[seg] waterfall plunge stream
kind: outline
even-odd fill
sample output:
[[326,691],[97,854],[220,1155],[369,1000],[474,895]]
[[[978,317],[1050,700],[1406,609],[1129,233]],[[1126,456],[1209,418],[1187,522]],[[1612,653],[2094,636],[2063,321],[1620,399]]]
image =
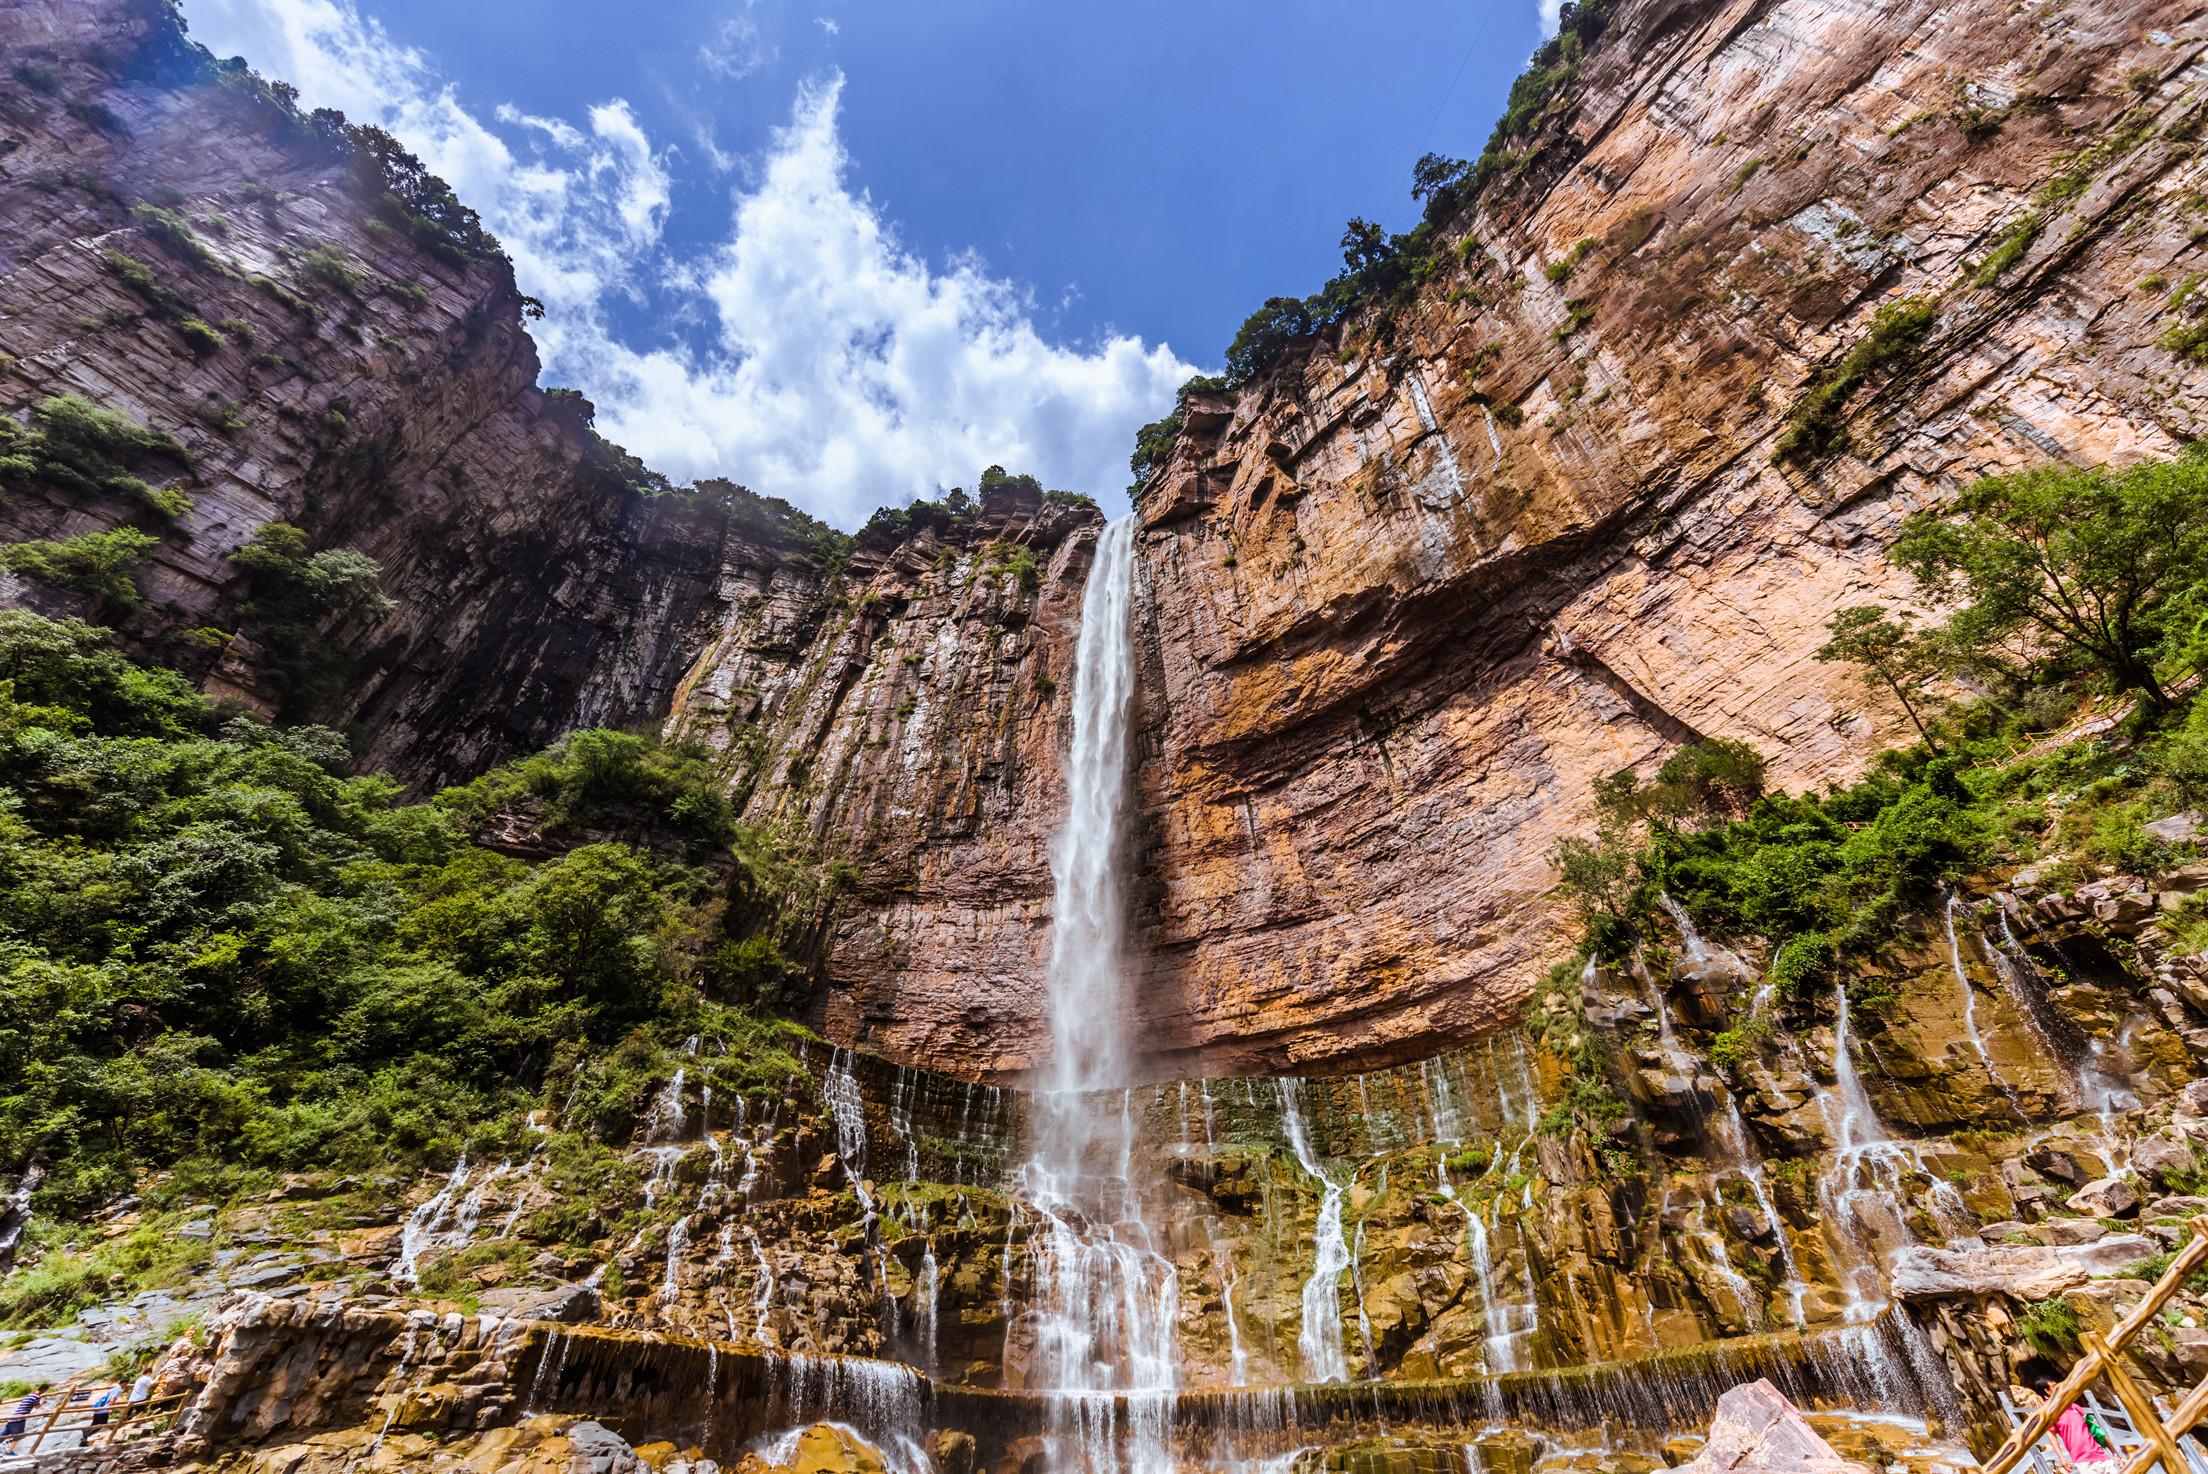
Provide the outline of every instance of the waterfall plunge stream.
[[1060,1472],[1163,1474],[1173,1467],[1167,1441],[1177,1372],[1178,1277],[1143,1214],[1131,1097],[1132,1059],[1123,1006],[1124,901],[1121,882],[1134,686],[1131,615],[1134,574],[1132,518],[1122,518],[1101,533],[1085,588],[1073,691],[1073,733],[1066,761],[1067,811],[1053,850],[1054,917],[1047,987],[1053,1046],[1050,1066],[1034,1099],[1031,1154],[1018,1173],[1019,1196],[1037,1218],[1027,1246],[1034,1285],[1033,1310],[1022,1321],[1032,1339],[1028,1381],[1052,1399],[1051,1464]]

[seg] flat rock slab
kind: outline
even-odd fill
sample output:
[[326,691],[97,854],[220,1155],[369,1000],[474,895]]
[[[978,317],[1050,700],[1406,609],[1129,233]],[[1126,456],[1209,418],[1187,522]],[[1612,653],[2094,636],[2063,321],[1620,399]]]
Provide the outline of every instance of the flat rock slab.
[[0,1382],[20,1381],[35,1385],[61,1382],[95,1371],[104,1365],[110,1353],[109,1348],[70,1337],[39,1337],[18,1347],[0,1353]]
[[1999,1245],[1955,1249],[1913,1246],[1895,1255],[1890,1268],[1890,1287],[1895,1297],[1906,1300],[2000,1294],[2023,1300],[2039,1300],[2078,1288],[2095,1276],[2120,1272],[2157,1251],[2156,1243],[2137,1234],[2109,1234],[2093,1242],[2059,1246]]

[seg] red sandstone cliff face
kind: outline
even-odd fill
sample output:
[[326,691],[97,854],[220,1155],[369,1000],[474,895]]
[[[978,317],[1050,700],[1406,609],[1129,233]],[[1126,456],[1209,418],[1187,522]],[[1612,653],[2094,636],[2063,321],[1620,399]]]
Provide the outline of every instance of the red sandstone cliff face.
[[[2203,256],[2203,9],[2173,2],[1847,6],[1828,0],[1623,0],[1508,172],[1451,231],[1452,261],[1417,298],[1333,332],[1236,397],[1199,400],[1170,459],[1140,492],[1144,691],[1137,851],[1143,1026],[1160,1074],[1344,1069],[1418,1056],[1504,1020],[1563,945],[1545,919],[1549,845],[1585,823],[1593,780],[1700,734],[1749,740],[1790,786],[1844,778],[1899,729],[1812,655],[1835,608],[1908,594],[1881,556],[1900,517],[1989,469],[2160,453],[2204,428],[2205,376],[2158,344]],[[834,1037],[956,1073],[1015,1074],[1040,1057],[1050,881],[1075,633],[1095,514],[1002,496],[973,518],[861,541],[845,569],[741,498],[640,498],[609,474],[574,406],[545,400],[503,263],[450,264],[377,227],[342,171],[286,135],[277,110],[166,53],[151,0],[27,0],[0,12],[0,50],[53,72],[57,87],[0,86],[0,412],[73,391],[176,435],[191,452],[193,512],[163,540],[130,634],[247,702],[275,699],[250,631],[218,657],[169,640],[196,626],[238,631],[244,586],[225,556],[273,519],[377,558],[398,609],[369,628],[333,630],[362,649],[365,673],[336,712],[369,734],[368,761],[425,782],[460,774],[575,725],[653,718],[720,748],[748,816],[809,831],[851,862],[819,1013]],[[1780,463],[1773,448],[1810,388],[1864,339],[1876,308],[1906,298],[1934,304],[1930,332],[1837,403],[1847,449]],[[46,489],[0,500],[0,540],[147,522],[133,505]],[[110,250],[144,261],[206,321],[248,326],[202,357],[104,262]],[[146,201],[192,219],[212,264],[164,247],[128,209]],[[363,274],[357,292],[316,281],[302,257],[327,244]],[[0,574],[0,598],[67,612],[72,603]],[[249,280],[259,274],[306,302],[309,316]]]
[[[1881,555],[1901,517],[1987,472],[2058,458],[2090,462],[2165,453],[2208,428],[2208,376],[2160,346],[2174,288],[2208,264],[2208,172],[2195,153],[2208,92],[2202,7],[2188,2],[1838,5],[1831,0],[1645,0],[1619,5],[1522,180],[1500,182],[1449,234],[1465,253],[1384,327],[1376,311],[1231,399],[1198,401],[1176,450],[1138,497],[1148,592],[1148,970],[1151,1044],[1179,1070],[1324,1069],[1416,1055],[1504,1019],[1563,948],[1543,909],[1553,839],[1588,825],[1593,780],[1698,735],[1750,741],[1789,787],[1849,778],[1898,728],[1813,653],[1838,607],[1909,595]],[[1908,296],[1937,304],[1930,335],[1841,403],[1848,450],[1780,463],[1774,445],[1810,384],[1863,338],[1875,308]],[[2006,232],[2036,210],[2040,228],[2005,272],[1979,272]]]
[[[278,696],[240,605],[247,587],[226,556],[270,521],[300,523],[320,547],[353,547],[377,560],[396,611],[369,627],[330,630],[361,649],[363,666],[327,720],[356,722],[371,736],[364,760],[427,783],[468,773],[574,726],[654,717],[687,656],[719,562],[725,512],[715,500],[642,498],[597,469],[583,411],[536,392],[537,361],[504,260],[445,260],[377,218],[342,164],[312,144],[311,132],[248,87],[219,81],[184,48],[157,0],[26,0],[0,8],[0,51],[19,72],[0,86],[0,411],[18,419],[48,395],[76,394],[176,436],[191,455],[191,471],[171,477],[195,507],[167,529],[129,499],[37,484],[0,493],[0,540],[64,537],[134,523],[164,536],[143,577],[145,608],[120,622],[125,634],[247,704],[272,707]],[[188,222],[205,256],[150,236],[133,205],[161,206]],[[77,613],[83,602],[0,572],[0,600]],[[118,275],[110,254],[139,262],[174,305],[163,311]],[[317,247],[333,249],[359,280],[350,290],[314,273],[305,256]],[[221,346],[197,353],[174,324],[186,314],[220,326]],[[176,638],[196,628],[240,636],[227,645]]]
[[[1566,945],[1546,902],[1553,840],[1588,825],[1593,781],[1700,736],[1748,740],[1791,787],[1847,778],[1901,729],[1813,654],[1838,607],[1910,596],[1882,555],[1902,516],[1981,474],[2059,456],[2088,461],[2163,453],[2204,427],[2208,389],[2156,340],[2171,322],[2170,290],[2202,265],[2202,12],[2184,3],[1844,7],[1827,0],[1628,0],[1538,126],[1530,159],[1453,227],[1451,262],[1416,300],[1334,331],[1239,395],[1198,398],[1171,458],[1139,492],[1144,712],[1137,847],[1142,1029],[1158,1074],[1347,1069],[1420,1056],[1504,1021]],[[1038,698],[1031,677],[1067,678],[1088,539],[1010,525],[863,555],[835,589],[765,566],[732,566],[719,601],[731,616],[686,683],[673,728],[723,744],[754,817],[778,815],[827,837],[860,868],[831,956],[825,1023],[835,1037],[938,1068],[1001,1076],[1037,1062],[1065,699]],[[1839,403],[1842,452],[1780,463],[1773,449],[1807,390],[1863,338],[1879,306],[1909,297],[1936,304],[1930,333]],[[963,559],[997,536],[1045,547],[1038,593],[1000,605]],[[2040,226],[2007,270],[1973,281],[2003,235],[2036,210]]]
[[1052,896],[1048,848],[1062,804],[1061,753],[1070,734],[1073,647],[1099,515],[1090,507],[1007,492],[988,496],[970,519],[925,519],[907,536],[862,535],[841,573],[827,580],[813,564],[731,543],[717,600],[727,614],[679,690],[668,730],[720,750],[746,817],[814,835],[856,867],[828,953],[823,1026],[833,1039],[974,1076],[1018,1072],[1047,1051],[1042,988]]

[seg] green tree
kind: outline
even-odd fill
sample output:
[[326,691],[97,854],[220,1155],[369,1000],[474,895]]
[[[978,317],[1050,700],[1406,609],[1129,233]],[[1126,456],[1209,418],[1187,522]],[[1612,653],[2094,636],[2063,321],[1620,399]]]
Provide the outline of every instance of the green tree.
[[1815,654],[1820,662],[1846,662],[1858,665],[1865,686],[1874,692],[1884,688],[1900,702],[1928,749],[1936,755],[1942,750],[1924,722],[1908,688],[1920,685],[1931,666],[1925,642],[1904,623],[1889,617],[1879,605],[1861,605],[1841,610],[1827,624],[1829,639]]
[[1915,575],[1935,601],[1958,606],[1945,633],[1963,651],[2020,665],[2041,654],[2061,654],[2097,669],[2117,690],[2136,690],[2157,713],[2171,706],[2159,667],[2178,653],[2188,632],[2182,613],[2208,574],[2208,451],[2197,447],[2177,458],[2122,469],[2053,467],[1980,480],[1965,490],[1951,510],[1911,516],[1891,553],[1895,562]]
[[1687,744],[1675,750],[1661,765],[1653,783],[1638,794],[1640,810],[1668,822],[1736,819],[1765,789],[1765,760],[1748,743],[1718,737]]
[[121,606],[136,606],[141,596],[133,574],[158,544],[158,538],[134,528],[117,528],[58,540],[36,540],[0,545],[0,567],[50,585],[82,594],[95,605],[110,603]]

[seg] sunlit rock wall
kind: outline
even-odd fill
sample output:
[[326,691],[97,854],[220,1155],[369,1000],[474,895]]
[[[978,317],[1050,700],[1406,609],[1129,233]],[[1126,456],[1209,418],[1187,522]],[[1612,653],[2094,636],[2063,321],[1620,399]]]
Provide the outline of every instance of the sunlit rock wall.
[[[1698,736],[1747,740],[1792,788],[1849,778],[1901,728],[1814,653],[1838,607],[1910,594],[1881,556],[1902,518],[1982,474],[2027,464],[2160,455],[2208,427],[2208,377],[2155,342],[2176,319],[2171,293],[2203,266],[2202,18],[2166,2],[1836,4],[1829,0],[1621,3],[1577,77],[1478,208],[1449,232],[1450,260],[1413,303],[1367,314],[1234,397],[1197,398],[1173,457],[1140,490],[1141,556],[1154,611],[1148,635],[1146,1024],[1154,1047],[1184,1069],[1330,1068],[1415,1055],[1507,1016],[1567,945],[1543,915],[1553,840],[1589,828],[1592,783]],[[1782,464],[1773,449],[1808,386],[1861,340],[1877,307],[1908,295],[1937,303],[1930,335],[1840,404],[1846,451]],[[2009,268],[1981,286],[1978,268],[2017,221],[2037,209],[2042,225]]]

